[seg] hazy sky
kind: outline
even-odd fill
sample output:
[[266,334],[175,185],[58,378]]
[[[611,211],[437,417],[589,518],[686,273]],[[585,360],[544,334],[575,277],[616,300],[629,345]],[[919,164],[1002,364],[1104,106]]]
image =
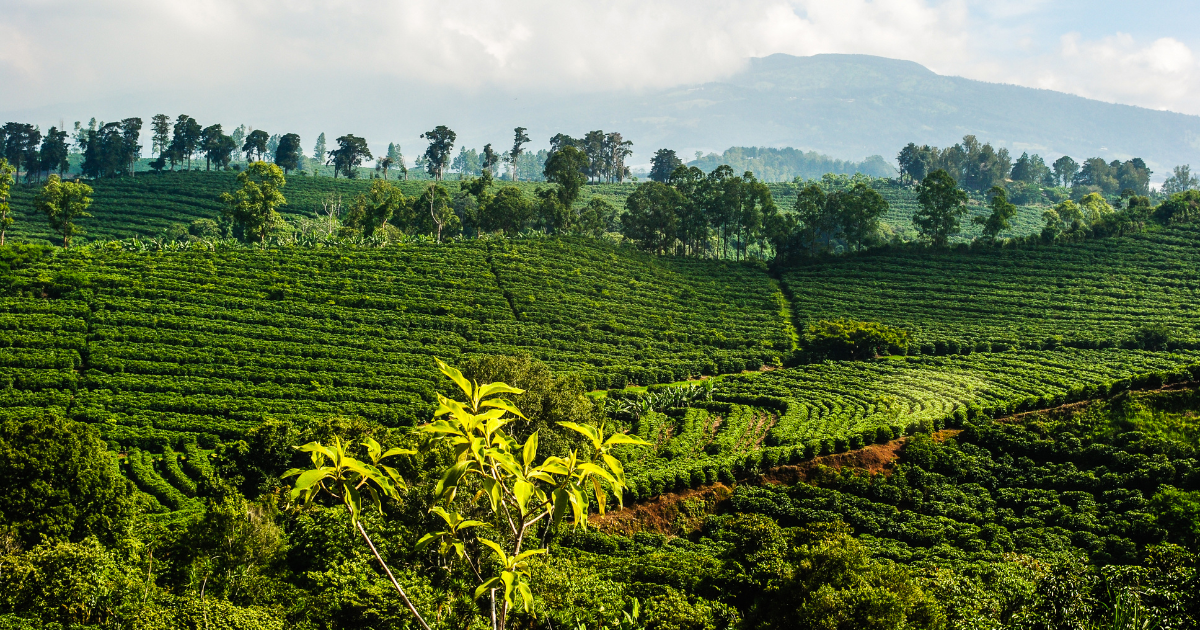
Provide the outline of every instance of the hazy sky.
[[[312,120],[336,116],[338,124],[364,117],[404,116],[401,110],[428,95],[480,96],[478,108],[486,110],[502,92],[518,95],[654,88],[719,79],[737,71],[748,57],[772,54],[863,53],[917,61],[942,74],[1053,89],[1107,101],[1200,114],[1199,3],[1194,1],[1036,0],[945,1],[905,0],[610,0],[606,2],[563,0],[328,0],[0,0],[0,116],[24,115],[44,125],[96,116],[106,119],[186,111],[203,122],[298,125],[302,135],[325,130]],[[416,137],[406,126],[398,135]]]

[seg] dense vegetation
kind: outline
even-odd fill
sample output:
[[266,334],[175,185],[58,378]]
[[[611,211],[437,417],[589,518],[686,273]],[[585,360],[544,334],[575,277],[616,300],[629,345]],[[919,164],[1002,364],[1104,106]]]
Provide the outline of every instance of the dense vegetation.
[[[46,187],[16,187],[8,236],[63,244],[0,246],[0,386],[0,627],[151,628],[776,628],[1011,628],[1196,627],[1197,428],[1200,334],[1194,323],[1200,195],[1184,186],[1163,202],[1075,182],[1082,197],[1047,207],[1017,208],[1000,185],[1008,158],[984,145],[914,153],[937,168],[908,184],[859,176],[770,185],[724,166],[705,173],[660,150],[651,182],[626,186],[620,134],[560,135],[541,165],[545,184],[495,184],[500,155],[486,146],[475,178],[433,183],[377,178],[357,181],[366,141],[343,135],[327,154],[336,178],[297,177],[299,138],[249,132],[242,150],[259,158],[241,171],[118,177],[134,168],[125,121],[86,133],[93,187],[48,173]],[[160,133],[157,171],[201,157],[224,168],[231,148],[221,130],[181,117],[174,140]],[[603,519],[605,508],[702,487],[667,523]],[[456,136],[442,126],[427,133],[426,172],[441,181]],[[889,222],[895,215],[934,247],[905,245]],[[519,127],[508,160],[515,180],[528,138]],[[866,473],[822,467],[885,459],[902,457]],[[971,246],[952,247],[968,217],[982,230]],[[66,248],[89,220],[99,227],[93,243]],[[1133,161],[1109,166],[1115,181],[1142,173]],[[1024,155],[1011,172],[1049,168]],[[51,218],[45,233],[27,213],[30,206]],[[952,168],[958,152],[981,169]]]

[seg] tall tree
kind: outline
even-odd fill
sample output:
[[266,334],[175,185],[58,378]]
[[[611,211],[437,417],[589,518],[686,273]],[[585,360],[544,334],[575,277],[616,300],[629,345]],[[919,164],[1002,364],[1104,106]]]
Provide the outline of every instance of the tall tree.
[[661,149],[656,152],[651,161],[652,166],[649,176],[651,180],[662,183],[666,183],[676,168],[683,165],[682,159],[678,158],[674,150],[665,149]]
[[441,180],[445,169],[449,164],[452,154],[453,147],[456,140],[456,133],[442,124],[430,131],[423,133],[420,137],[429,141],[425,154],[427,172],[437,180]]
[[385,157],[376,161],[376,171],[382,173],[384,181],[388,181],[388,172],[394,165],[394,160],[390,157]]
[[605,159],[609,182],[615,181],[621,184],[629,175],[629,170],[624,161],[632,154],[632,141],[624,140],[620,132],[611,132],[605,136]]
[[51,229],[62,236],[62,247],[68,248],[73,237],[85,232],[75,224],[77,220],[93,216],[87,210],[91,203],[92,187],[79,182],[64,182],[57,175],[51,174],[44,186],[34,199],[34,207],[45,214],[49,221]]
[[490,143],[485,145],[482,156],[482,169],[487,171],[491,175],[496,175],[495,168],[499,161],[499,156],[493,149]]
[[253,130],[246,136],[245,141],[241,149],[246,155],[248,162],[262,161],[267,151],[267,144],[269,141],[269,135],[264,130]]
[[1170,195],[1200,188],[1200,179],[1190,173],[1190,165],[1180,165],[1174,167],[1172,175],[1165,180],[1161,188],[1161,192],[1167,195]]
[[177,119],[173,129],[173,136],[171,144],[171,150],[173,155],[172,168],[176,160],[187,160],[187,169],[191,169],[191,160],[198,147],[202,130],[198,122],[187,115],[180,115]]
[[269,137],[267,144],[267,151],[266,156],[268,160],[275,162],[275,157],[282,137],[278,134],[274,134]]
[[526,143],[530,142],[530,137],[526,134],[527,129],[523,127],[518,127],[514,129],[514,142],[512,148],[508,154],[508,158],[512,166],[512,177],[513,181],[518,181],[518,161],[524,150],[523,148]]
[[281,220],[276,210],[277,206],[286,205],[286,199],[280,190],[287,184],[284,174],[278,166],[261,160],[250,163],[246,169],[238,174],[237,179],[241,186],[234,194],[224,193],[219,198],[226,206],[222,213],[225,218],[233,222],[242,232],[243,238],[250,240],[265,241],[269,233]]
[[624,237],[636,243],[643,250],[664,255],[674,248],[678,223],[678,209],[684,200],[681,194],[673,188],[661,182],[651,181],[640,184],[626,200],[626,212],[623,216],[621,232]]
[[912,220],[920,235],[940,247],[948,244],[949,237],[960,232],[960,219],[966,212],[967,195],[946,171],[939,169],[926,176],[919,186],[918,197],[920,208],[913,216]]
[[404,157],[401,150],[401,145],[390,142],[388,149],[387,158],[391,160],[391,164],[390,168],[395,168],[399,170],[403,179],[407,182],[407,169]]
[[1059,186],[1068,186],[1071,184],[1079,170],[1079,166],[1071,157],[1064,155],[1056,160],[1052,165],[1054,174]]
[[973,217],[973,222],[983,227],[984,237],[989,240],[995,240],[1001,232],[1011,227],[1011,221],[1017,214],[1017,207],[1007,201],[1007,194],[1004,188],[997,186],[988,191],[990,196],[989,207],[992,211],[988,217],[979,216]]
[[327,158],[327,150],[326,137],[323,131],[319,136],[315,145],[314,146],[314,152],[312,158],[319,163],[324,163]]
[[15,222],[11,216],[10,195],[11,186],[14,182],[14,175],[16,169],[8,163],[6,159],[0,157],[0,246],[4,246],[6,231]]
[[285,175],[291,170],[299,168],[302,154],[301,139],[299,135],[294,133],[289,133],[282,136],[275,151],[274,160],[275,164],[284,169]]
[[357,170],[364,160],[373,159],[365,139],[349,134],[337,138],[338,148],[328,152],[328,163],[334,165],[335,179],[339,172],[343,174],[348,178],[355,178],[358,174]]
[[152,151],[157,155],[161,155],[169,149],[170,142],[171,126],[169,115],[163,114],[159,114],[152,117]]
[[831,196],[831,201],[837,210],[838,221],[841,225],[841,232],[849,249],[858,250],[872,242],[876,238],[879,231],[881,217],[888,211],[889,204],[878,192],[863,182],[859,182],[849,189],[835,192]]
[[55,127],[51,127],[42,143],[39,158],[40,170],[48,172],[57,171],[61,177],[69,167],[69,151],[67,142],[68,136],[67,131],[60,131]]
[[215,157],[219,155],[222,148],[222,139],[226,137],[223,131],[222,125],[218,123],[205,128],[201,131],[200,150],[204,154],[206,161],[206,171],[211,170],[211,163]]
[[457,216],[454,214],[449,193],[446,188],[439,183],[431,183],[427,187],[415,205],[428,213],[435,230],[435,235],[437,242],[441,243],[443,234],[447,227],[457,220]]
[[247,133],[247,128],[245,124],[240,124],[230,135],[235,147],[235,150],[233,154],[234,159],[241,160],[242,158],[242,150],[241,148],[244,144]]
[[547,181],[559,185],[555,195],[559,204],[569,209],[578,197],[582,187],[587,180],[586,172],[589,167],[589,160],[583,152],[573,147],[566,147],[548,157],[543,173]]
[[503,231],[507,236],[514,237],[520,234],[534,217],[534,208],[532,203],[524,196],[519,188],[514,186],[505,186],[494,195],[485,198],[481,195],[480,202],[481,206],[480,229],[485,232]]
[[583,139],[581,148],[588,159],[589,166],[586,172],[589,177],[589,181],[602,179],[606,173],[606,159],[605,135],[602,130],[595,130],[587,133]]
[[37,167],[37,152],[41,139],[41,133],[34,125],[10,122],[3,126],[4,137],[3,156],[15,168],[19,177],[23,165],[25,169],[26,179],[30,179],[33,172]]
[[384,227],[397,211],[405,206],[406,200],[400,189],[386,180],[373,180],[370,188],[366,193],[358,195],[354,200],[347,221],[348,226],[357,230],[365,237],[370,237],[378,230]]

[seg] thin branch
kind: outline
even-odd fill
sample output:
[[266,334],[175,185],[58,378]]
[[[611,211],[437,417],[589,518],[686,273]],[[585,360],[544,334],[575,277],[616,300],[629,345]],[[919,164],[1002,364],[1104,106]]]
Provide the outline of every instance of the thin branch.
[[424,630],[431,630],[429,626],[406,595],[389,568],[380,555],[359,520],[355,522],[362,537],[366,541],[372,552],[386,573],[407,607],[414,615]]

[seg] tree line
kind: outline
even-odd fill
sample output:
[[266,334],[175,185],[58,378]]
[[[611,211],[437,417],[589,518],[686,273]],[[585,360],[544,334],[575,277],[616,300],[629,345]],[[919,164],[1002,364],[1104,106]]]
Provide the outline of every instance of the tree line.
[[1079,164],[1072,157],[1063,155],[1048,166],[1040,155],[1024,152],[1014,162],[1007,148],[996,149],[989,143],[982,143],[973,135],[966,135],[960,143],[941,149],[927,145],[919,146],[911,142],[901,150],[897,157],[902,179],[914,184],[936,170],[943,170],[965,189],[979,193],[1011,183],[1020,186],[1070,187],[1076,189],[1078,196],[1095,192],[1113,196],[1129,189],[1138,195],[1148,195],[1151,171],[1141,158],[1107,162],[1101,158],[1090,158]]

